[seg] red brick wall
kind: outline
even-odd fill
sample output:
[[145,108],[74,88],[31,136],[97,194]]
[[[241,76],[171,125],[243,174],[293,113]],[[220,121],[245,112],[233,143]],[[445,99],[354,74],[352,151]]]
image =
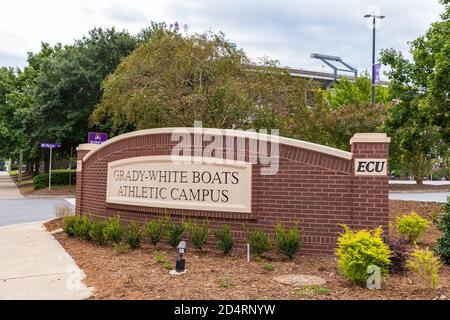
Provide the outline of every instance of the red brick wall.
[[[245,230],[258,228],[273,232],[274,224],[281,222],[288,226],[298,225],[303,231],[304,244],[300,254],[332,254],[335,248],[337,235],[342,229],[339,225],[344,224],[358,228],[373,228],[382,225],[387,231],[388,219],[388,177],[354,177],[353,172],[353,161],[305,149],[280,144],[280,161],[278,174],[271,176],[260,175],[261,164],[253,165],[252,182],[252,213],[209,212],[205,211],[166,209],[110,204],[105,203],[106,195],[107,165],[109,162],[131,157],[146,156],[170,155],[173,145],[170,134],[159,134],[127,138],[108,145],[96,152],[82,164],[82,171],[77,173],[77,199],[76,212],[102,218],[118,214],[124,221],[135,220],[145,222],[165,212],[169,213],[174,219],[185,218],[207,218],[212,229],[224,223],[229,224],[237,241],[237,250],[243,251]],[[353,157],[364,158],[387,158],[388,143],[353,143],[352,148]],[[78,160],[82,160],[87,151],[80,148],[78,152]]]

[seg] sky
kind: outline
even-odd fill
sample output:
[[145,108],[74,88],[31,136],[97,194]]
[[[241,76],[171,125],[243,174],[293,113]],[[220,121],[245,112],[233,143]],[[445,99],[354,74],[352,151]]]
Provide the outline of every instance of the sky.
[[180,26],[187,25],[189,33],[199,33],[209,30],[216,32],[223,31],[228,39],[246,52],[250,58],[255,59],[265,56],[278,60],[282,66],[320,71],[330,71],[319,60],[309,58],[311,53],[320,53],[339,56],[359,71],[370,70],[372,46],[372,26],[363,16],[367,13],[387,15],[377,27],[377,49],[393,47],[409,57],[407,42],[416,38],[424,33],[432,22],[439,19],[439,15],[443,9],[437,0],[255,0],[125,0],[73,0],[69,1],[53,0],[0,0],[0,66],[17,66],[21,68],[26,65],[26,54],[30,51],[34,52],[39,51],[41,41],[53,44],[59,43],[68,44],[81,37],[94,27],[110,27],[135,33],[149,25],[151,21],[171,23],[178,22]]

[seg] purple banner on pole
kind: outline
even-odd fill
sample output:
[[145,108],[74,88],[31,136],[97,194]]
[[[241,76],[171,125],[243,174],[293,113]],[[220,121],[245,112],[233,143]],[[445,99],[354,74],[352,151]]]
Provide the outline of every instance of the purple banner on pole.
[[381,65],[382,64],[375,64],[374,67],[374,71],[373,84],[375,84],[376,85],[381,83],[380,75]]
[[59,143],[41,143],[40,146],[42,148],[61,148],[61,144]]
[[108,134],[106,133],[88,132],[88,143],[93,144],[101,144],[106,141],[108,140]]

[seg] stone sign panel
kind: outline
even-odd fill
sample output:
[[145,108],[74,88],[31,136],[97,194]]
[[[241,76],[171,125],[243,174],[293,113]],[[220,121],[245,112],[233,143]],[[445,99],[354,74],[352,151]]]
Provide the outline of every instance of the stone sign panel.
[[252,187],[251,182],[251,164],[237,161],[223,161],[219,163],[213,159],[202,158],[200,159],[166,156],[133,157],[108,163],[107,188],[106,202],[111,203],[153,207],[231,212],[251,212]]
[[365,175],[370,176],[386,176],[387,174],[387,159],[355,159],[355,175],[357,176],[361,176]]

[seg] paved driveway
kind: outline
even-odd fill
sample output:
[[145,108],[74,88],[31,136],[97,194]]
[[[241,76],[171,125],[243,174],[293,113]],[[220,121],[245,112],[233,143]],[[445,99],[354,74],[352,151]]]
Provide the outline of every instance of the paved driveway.
[[42,221],[49,220],[56,217],[55,207],[61,205],[67,205],[70,203],[64,199],[32,199],[28,198],[16,199],[0,199],[0,226]]

